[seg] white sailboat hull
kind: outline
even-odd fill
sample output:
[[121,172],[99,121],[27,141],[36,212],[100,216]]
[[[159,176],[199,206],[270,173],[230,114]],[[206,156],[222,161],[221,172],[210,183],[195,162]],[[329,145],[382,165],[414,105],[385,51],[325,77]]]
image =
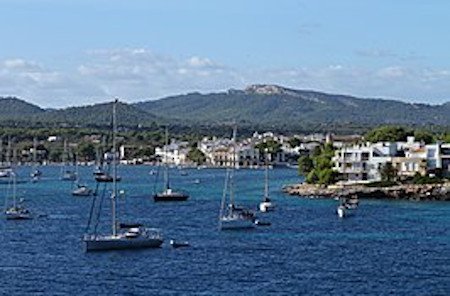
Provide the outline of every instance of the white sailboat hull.
[[255,225],[253,221],[248,219],[237,218],[235,219],[230,219],[225,217],[220,220],[220,229],[223,230],[237,230],[250,229],[255,228]]
[[27,220],[32,219],[30,213],[19,212],[15,211],[6,211],[5,215],[7,220]]
[[83,186],[83,187],[78,188],[72,191],[72,195],[75,196],[90,196],[92,194],[92,190],[88,188]]
[[343,218],[349,216],[354,215],[354,211],[356,210],[356,206],[355,208],[351,207],[339,206],[337,209],[337,214],[339,218]]
[[273,211],[275,207],[273,203],[272,205],[272,202],[261,202],[259,205],[259,210],[262,212],[266,212]]
[[145,248],[159,248],[163,242],[163,238],[145,237],[130,238],[123,236],[91,236],[89,237],[85,237],[84,240],[86,247],[86,251],[91,251],[114,250],[132,249]]

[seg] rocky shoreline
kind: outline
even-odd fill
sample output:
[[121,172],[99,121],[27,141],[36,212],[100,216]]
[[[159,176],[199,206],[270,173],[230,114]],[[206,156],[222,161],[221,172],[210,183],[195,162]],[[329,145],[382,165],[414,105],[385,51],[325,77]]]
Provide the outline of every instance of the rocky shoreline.
[[297,184],[284,186],[282,190],[286,194],[308,198],[334,198],[349,197],[367,199],[384,199],[407,200],[421,201],[424,200],[431,200],[450,201],[450,182],[440,184],[434,184],[414,185],[410,184],[398,185],[390,187],[367,187],[362,185],[342,186],[330,185],[332,186],[325,186],[306,184]]

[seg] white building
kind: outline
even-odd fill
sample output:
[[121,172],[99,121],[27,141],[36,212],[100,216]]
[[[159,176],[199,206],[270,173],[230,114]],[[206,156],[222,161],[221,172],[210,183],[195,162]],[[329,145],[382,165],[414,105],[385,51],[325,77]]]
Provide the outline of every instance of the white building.
[[189,162],[187,156],[189,150],[189,142],[172,142],[171,144],[160,147],[155,148],[155,155],[159,157],[162,163],[177,165],[184,165]]
[[408,137],[407,142],[392,142],[368,143],[361,145],[354,145],[337,150],[333,158],[334,168],[344,180],[352,182],[363,181],[381,181],[380,168],[388,162],[397,170],[399,177],[411,177],[418,173],[422,175],[429,173],[437,173],[442,172],[443,175],[450,176],[450,143],[443,144],[439,143],[425,145],[424,143],[416,142],[414,137]]
[[388,143],[376,143],[374,144],[368,143],[361,145],[355,145],[337,150],[333,159],[335,165],[334,168],[341,176],[345,180],[352,182],[353,181],[381,181],[380,168],[388,162],[392,162],[393,157],[397,156],[397,143]]

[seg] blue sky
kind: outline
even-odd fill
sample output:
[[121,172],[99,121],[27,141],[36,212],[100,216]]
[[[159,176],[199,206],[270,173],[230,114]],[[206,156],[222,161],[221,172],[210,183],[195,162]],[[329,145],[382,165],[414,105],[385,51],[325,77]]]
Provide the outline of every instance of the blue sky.
[[162,1],[142,0],[123,1],[111,0],[0,0],[0,41],[0,95],[14,95],[46,107],[57,107],[99,102],[118,96],[130,102],[195,91],[207,92],[238,88],[255,83],[272,83],[300,89],[309,89],[367,97],[395,98],[410,102],[439,103],[450,101],[450,40],[448,36],[450,1],[388,0],[290,0],[268,1],[232,0],[222,1],[166,0]]

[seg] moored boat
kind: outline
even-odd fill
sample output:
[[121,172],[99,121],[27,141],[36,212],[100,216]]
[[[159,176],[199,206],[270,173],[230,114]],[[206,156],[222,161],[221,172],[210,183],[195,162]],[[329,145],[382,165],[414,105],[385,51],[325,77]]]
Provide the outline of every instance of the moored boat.
[[12,182],[12,206],[8,207],[8,199],[6,200],[6,204],[7,206],[5,212],[5,216],[7,220],[25,220],[32,219],[32,216],[29,210],[24,207],[22,203],[23,203],[23,199],[21,199],[18,203],[17,200],[16,177],[15,173],[13,172],[12,171],[10,179],[10,185]]
[[78,184],[76,188],[72,191],[72,195],[75,196],[91,196],[93,194],[93,190],[88,187],[85,185],[80,185]]
[[235,205],[234,186],[234,170],[236,165],[235,161],[236,147],[236,125],[233,131],[233,160],[230,168],[227,169],[224,188],[222,198],[221,207],[219,217],[219,230],[236,230],[253,229],[255,225],[256,218],[253,212]]
[[359,202],[357,198],[343,198],[339,199],[339,204],[336,211],[338,216],[338,217],[343,218],[354,214],[355,210],[358,208]]
[[[126,249],[149,248],[159,248],[163,242],[163,238],[159,229],[145,227],[140,224],[126,225],[119,225],[124,227],[118,227],[117,210],[116,199],[118,198],[117,177],[117,152],[116,135],[117,131],[116,114],[116,110],[118,101],[113,102],[113,127],[112,170],[113,168],[112,178],[111,209],[111,226],[112,232],[109,234],[100,234],[97,230],[98,220],[100,216],[102,202],[105,194],[101,195],[100,200],[96,203],[97,198],[94,197],[86,233],[83,237],[83,241],[85,245],[86,251],[94,251],[117,250]],[[95,216],[94,209],[98,209]]]
[[170,240],[170,245],[174,248],[186,247],[190,246],[189,242],[185,241],[182,241]]
[[187,192],[179,190],[175,190],[171,188],[169,178],[169,172],[167,155],[168,137],[168,130],[166,126],[165,132],[165,136],[164,157],[164,190],[158,193],[154,193],[153,198],[155,202],[164,202],[181,201],[185,201],[189,198],[189,194]]

